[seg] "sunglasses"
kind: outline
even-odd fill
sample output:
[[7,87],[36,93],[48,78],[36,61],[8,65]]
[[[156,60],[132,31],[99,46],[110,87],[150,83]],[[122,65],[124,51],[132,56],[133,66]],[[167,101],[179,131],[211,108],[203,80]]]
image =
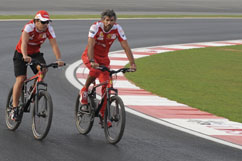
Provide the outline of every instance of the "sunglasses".
[[40,21],[42,25],[43,24],[49,24],[49,21]]

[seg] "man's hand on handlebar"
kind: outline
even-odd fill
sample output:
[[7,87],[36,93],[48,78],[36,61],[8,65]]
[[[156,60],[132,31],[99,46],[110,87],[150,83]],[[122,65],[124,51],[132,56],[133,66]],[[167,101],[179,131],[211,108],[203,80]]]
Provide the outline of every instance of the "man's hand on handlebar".
[[130,65],[130,70],[131,72],[135,72],[136,70],[136,63],[135,65],[134,63]]
[[31,63],[32,59],[30,56],[23,56],[23,60],[28,63]]
[[95,62],[92,62],[90,63],[92,68],[96,68],[99,67],[99,64]]
[[60,60],[57,60],[56,62],[58,65],[60,67],[65,65],[64,61]]

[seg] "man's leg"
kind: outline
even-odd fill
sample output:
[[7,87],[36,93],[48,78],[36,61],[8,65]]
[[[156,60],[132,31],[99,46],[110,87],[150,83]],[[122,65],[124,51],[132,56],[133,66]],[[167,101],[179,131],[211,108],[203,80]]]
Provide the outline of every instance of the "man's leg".
[[88,100],[87,95],[88,97],[88,89],[91,83],[93,83],[95,81],[96,77],[95,77],[88,75],[88,77],[85,84],[81,90],[80,91],[80,100],[81,104],[88,104]]
[[13,110],[11,112],[11,118],[14,120],[18,121],[18,110],[19,100],[21,93],[22,88],[24,81],[26,78],[26,68],[27,70],[26,64],[23,60],[22,58],[22,54],[15,51],[14,58],[13,56],[14,67],[14,71],[16,79],[15,83],[13,87],[13,91],[12,95],[13,101]]
[[[102,83],[103,82],[105,82],[109,80],[109,74],[106,70],[106,72],[102,72],[99,77],[99,81]],[[101,109],[100,110],[101,116],[104,117],[104,113],[106,109],[107,103],[107,95],[105,95],[103,104]],[[102,86],[102,96],[105,94],[107,86],[107,84],[103,85]]]
[[80,91],[80,100],[81,104],[88,104],[87,95],[88,97],[88,89],[91,83],[93,83],[98,76],[100,75],[101,71],[93,68],[92,67],[89,60],[87,60],[89,59],[84,57],[83,59],[82,59],[85,65],[89,70],[89,74],[86,81],[84,86],[83,87]]
[[[107,95],[105,95],[103,99],[104,99],[103,105],[102,106],[100,110],[100,112],[102,119],[101,126],[104,127],[103,122],[105,112],[107,105]],[[104,82],[109,81],[109,74],[106,70],[106,72],[102,72],[102,74],[100,74],[99,79],[100,82]],[[102,96],[105,94],[106,90],[108,84],[106,84],[102,86]],[[109,121],[107,121],[107,123],[108,127],[112,127],[112,123]]]
[[27,76],[22,75],[17,77],[16,76],[16,81],[13,87],[13,95],[12,93],[13,97],[13,107],[18,107],[20,95],[21,95],[21,92],[24,81],[26,77]]
[[16,77],[16,81],[13,87],[13,91],[12,95],[13,101],[13,108],[11,112],[10,117],[11,119],[16,121],[20,121],[18,105],[19,104],[19,100],[21,93],[22,88],[25,78],[25,76],[23,75]]

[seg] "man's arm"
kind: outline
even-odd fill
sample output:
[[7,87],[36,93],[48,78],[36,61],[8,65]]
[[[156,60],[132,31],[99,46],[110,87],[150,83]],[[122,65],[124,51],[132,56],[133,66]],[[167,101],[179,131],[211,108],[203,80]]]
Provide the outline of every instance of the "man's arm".
[[25,31],[23,31],[21,36],[22,36],[21,51],[21,52],[23,56],[24,61],[29,62],[31,62],[31,56],[30,58],[27,54],[27,46],[29,39],[29,34]]
[[64,64],[64,63],[61,59],[61,54],[59,48],[59,47],[55,38],[51,39],[49,39],[49,41],[53,50],[53,52],[56,58],[57,62],[59,66],[63,66]]
[[94,47],[96,40],[93,38],[89,37],[88,40],[88,55],[87,53],[88,57],[88,58],[90,62],[92,67],[95,68],[99,66],[100,65],[95,62],[94,61]]
[[89,36],[88,41],[88,59],[90,60],[94,60],[94,51],[95,39],[94,38],[90,38]]
[[131,50],[128,44],[127,40],[124,40],[120,42],[121,45],[125,52],[130,63],[131,70],[132,68],[135,72],[136,69],[136,66],[132,51]]

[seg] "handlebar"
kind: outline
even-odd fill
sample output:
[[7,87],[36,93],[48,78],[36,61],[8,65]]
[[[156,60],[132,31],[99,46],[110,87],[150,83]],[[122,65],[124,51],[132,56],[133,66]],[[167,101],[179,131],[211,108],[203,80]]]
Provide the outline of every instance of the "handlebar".
[[[30,63],[26,64],[27,66],[30,65],[38,65],[42,68],[50,68],[48,67],[58,68],[58,63],[57,63],[43,64],[38,61],[39,60],[33,59],[32,60]],[[64,62],[64,67],[66,65]]]
[[108,67],[100,65],[101,66],[99,66],[95,69],[98,69],[102,71],[106,71],[110,73],[110,76],[112,76],[112,75],[120,72],[124,73],[129,72],[133,72],[135,71],[130,68],[121,68],[117,70],[110,70]]

